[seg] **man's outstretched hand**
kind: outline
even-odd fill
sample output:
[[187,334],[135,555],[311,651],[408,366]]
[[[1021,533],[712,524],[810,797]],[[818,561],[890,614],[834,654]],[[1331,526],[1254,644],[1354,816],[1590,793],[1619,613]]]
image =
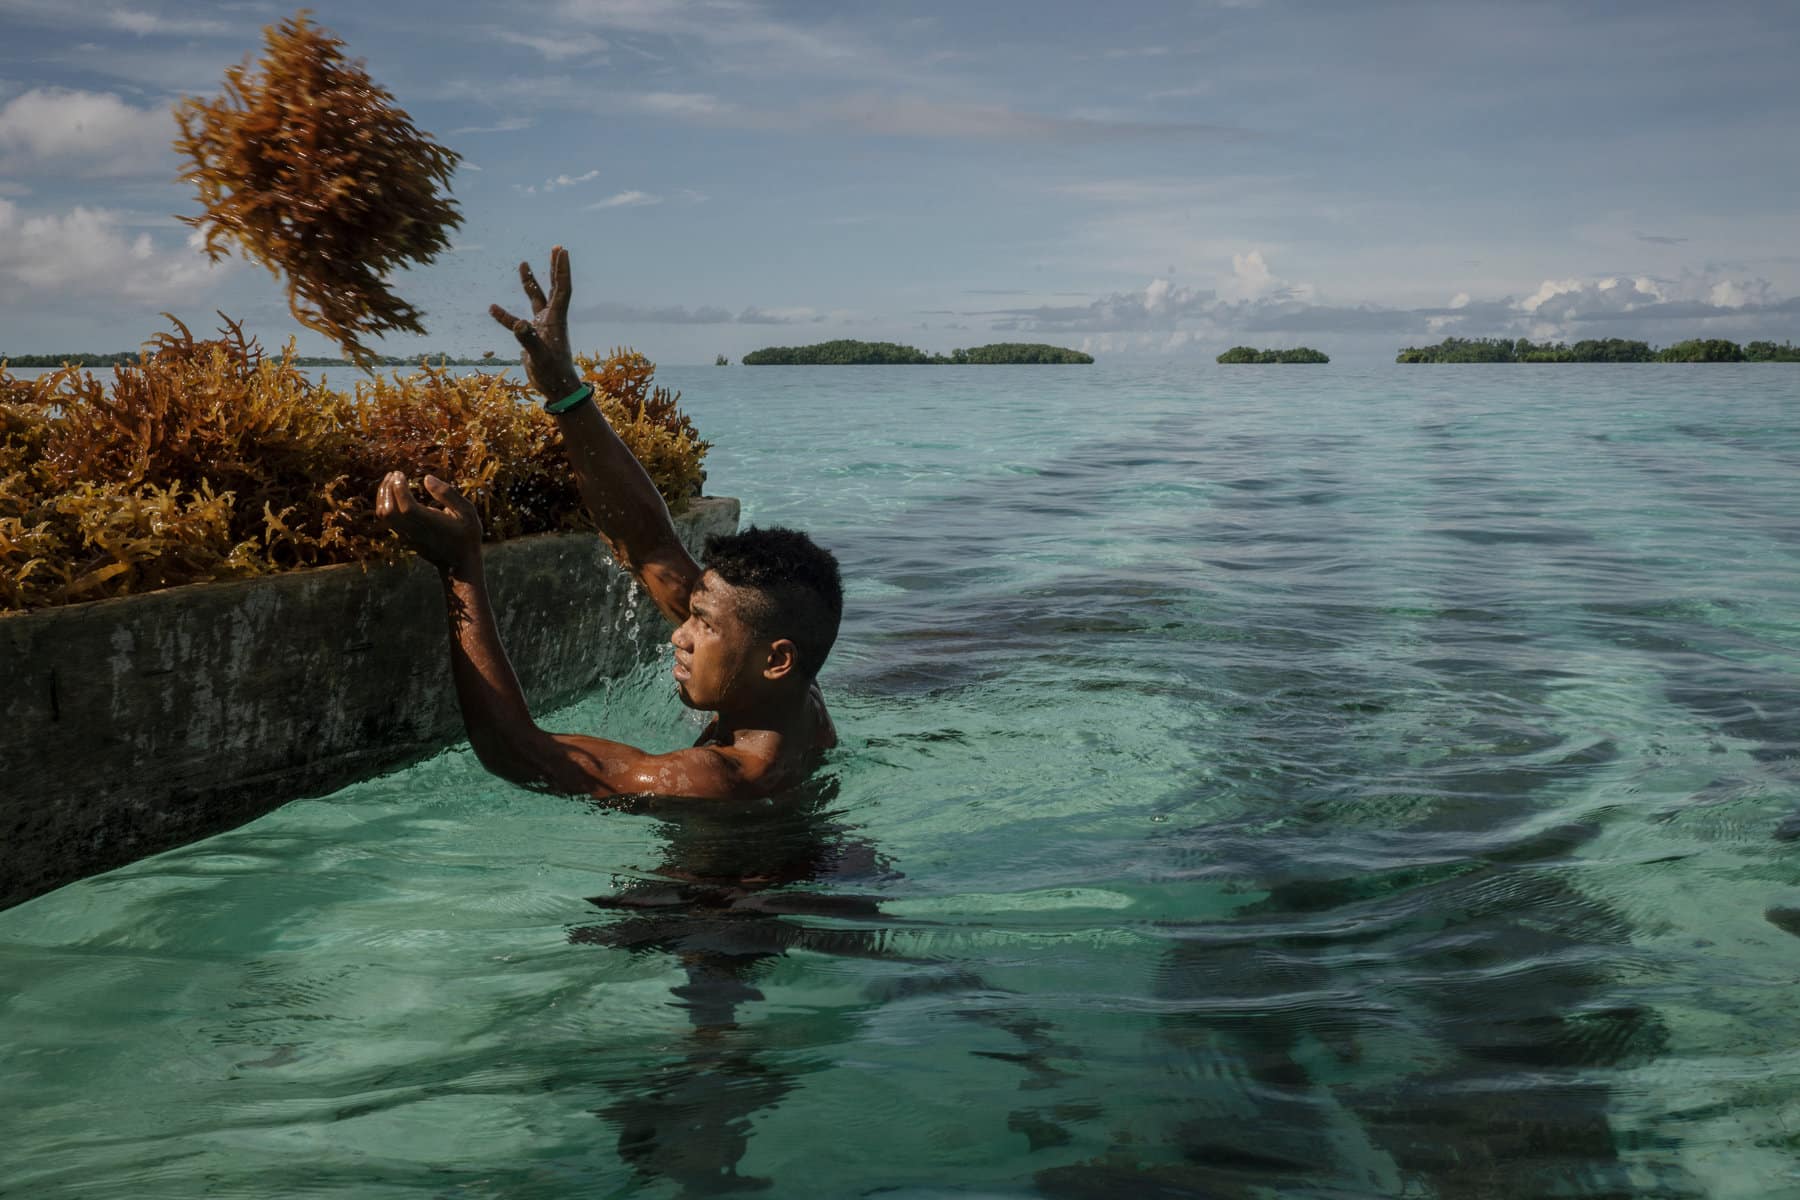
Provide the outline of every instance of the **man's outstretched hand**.
[[521,281],[533,314],[530,320],[514,316],[497,304],[490,306],[490,315],[514,334],[522,349],[522,357],[530,383],[550,402],[565,399],[582,385],[569,344],[567,322],[572,286],[569,254],[558,245],[551,250],[551,289],[547,298],[528,264],[522,261],[519,268]]
[[425,489],[441,508],[417,502],[403,472],[392,471],[381,480],[376,492],[376,513],[379,519],[399,536],[407,546],[441,569],[463,568],[479,560],[483,528],[476,508],[457,488],[429,474],[422,480]]

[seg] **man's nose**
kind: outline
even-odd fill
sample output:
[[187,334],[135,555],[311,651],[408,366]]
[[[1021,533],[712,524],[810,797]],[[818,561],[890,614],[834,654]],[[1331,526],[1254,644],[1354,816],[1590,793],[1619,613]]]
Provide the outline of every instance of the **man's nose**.
[[686,627],[685,623],[675,627],[670,636],[671,643],[678,649],[684,650],[687,648],[684,640],[684,635]]

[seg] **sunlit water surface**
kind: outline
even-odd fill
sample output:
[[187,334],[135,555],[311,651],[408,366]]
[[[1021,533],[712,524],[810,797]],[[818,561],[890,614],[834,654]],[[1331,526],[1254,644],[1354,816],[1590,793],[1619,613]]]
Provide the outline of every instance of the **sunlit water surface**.
[[[1800,843],[1781,838],[1800,803],[1800,370],[1783,367],[1219,368],[1215,367],[666,370],[714,447],[710,490],[743,498],[747,521],[801,524],[840,554],[849,584],[848,618],[824,682],[845,741],[797,812],[660,819],[525,793],[488,778],[464,748],[0,913],[0,1195],[18,1196],[650,1197],[763,1190],[778,1197],[1763,1196],[1800,1194]],[[672,697],[664,663],[546,720],[669,750],[698,728]]]

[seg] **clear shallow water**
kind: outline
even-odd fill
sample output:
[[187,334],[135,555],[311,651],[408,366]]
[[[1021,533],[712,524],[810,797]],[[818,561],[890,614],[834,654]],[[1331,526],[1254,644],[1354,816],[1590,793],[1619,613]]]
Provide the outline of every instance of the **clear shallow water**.
[[[824,679],[844,741],[800,815],[660,820],[507,789],[457,751],[0,913],[0,1195],[475,1197],[668,1196],[763,1189],[772,1196],[1765,1196],[1800,1193],[1799,844],[1774,837],[1800,806],[1800,371],[1769,367],[1187,369],[1104,365],[1089,368],[666,370],[716,447],[710,490],[744,498],[747,520],[802,524],[841,554],[851,586],[846,628]],[[614,686],[546,722],[673,749],[696,733],[659,672]]]

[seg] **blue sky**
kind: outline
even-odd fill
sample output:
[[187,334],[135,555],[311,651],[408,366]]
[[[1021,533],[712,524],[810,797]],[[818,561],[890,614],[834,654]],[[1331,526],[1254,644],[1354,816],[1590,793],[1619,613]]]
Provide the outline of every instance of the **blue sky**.
[[[633,346],[667,364],[835,337],[890,338],[938,351],[995,340],[1048,341],[1108,354],[1209,356],[1232,344],[1307,344],[1370,361],[1442,335],[1800,338],[1800,5],[1792,0],[1478,3],[1453,0],[1218,0],[850,5],[729,0],[542,0],[530,8],[449,0],[320,1],[312,9],[427,130],[467,157],[454,186],[466,216],[454,252],[395,281],[427,314],[428,338],[388,338],[388,351],[510,349],[484,306],[518,300],[513,264],[563,242],[575,260],[577,344]],[[170,148],[173,101],[217,92],[224,68],[260,46],[260,28],[293,10],[271,4],[90,0],[0,0],[0,352],[135,347],[172,311],[204,329],[221,308],[273,345],[297,332],[304,352],[329,350],[290,319],[278,283],[252,264],[209,266],[173,215],[196,211]]]

